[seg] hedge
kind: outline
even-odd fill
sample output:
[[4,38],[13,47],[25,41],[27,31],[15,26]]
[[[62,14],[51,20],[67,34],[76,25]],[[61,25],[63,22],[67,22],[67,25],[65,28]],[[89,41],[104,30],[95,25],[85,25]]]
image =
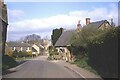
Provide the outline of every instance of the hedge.
[[120,32],[120,28],[118,27],[111,29],[107,31],[103,34],[100,34],[102,35],[98,37],[94,37],[92,41],[89,43],[88,50],[88,61],[89,65],[90,65],[104,78],[117,78],[118,76],[118,39],[120,35],[119,36]]
[[14,60],[15,59],[7,55],[3,55],[2,58],[2,69],[3,71],[8,69],[12,67],[14,67],[19,64]]

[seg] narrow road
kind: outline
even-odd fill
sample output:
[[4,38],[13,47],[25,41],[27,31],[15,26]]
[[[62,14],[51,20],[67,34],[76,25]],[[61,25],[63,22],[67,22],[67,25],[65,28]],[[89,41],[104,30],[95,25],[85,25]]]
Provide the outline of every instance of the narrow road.
[[57,62],[47,61],[47,57],[45,56],[41,56],[39,57],[38,57],[32,60],[30,60],[26,62],[19,66],[20,67],[15,68],[14,72],[4,75],[3,74],[3,78],[79,78],[81,77],[77,75],[73,72],[64,67],[62,64],[58,64]]

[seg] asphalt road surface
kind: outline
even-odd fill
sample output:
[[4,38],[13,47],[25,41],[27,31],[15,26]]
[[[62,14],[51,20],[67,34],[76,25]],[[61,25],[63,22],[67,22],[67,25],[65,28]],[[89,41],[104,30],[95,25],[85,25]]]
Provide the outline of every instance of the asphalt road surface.
[[18,67],[13,70],[14,71],[5,75],[3,75],[3,78],[79,78],[81,77],[77,75],[73,72],[64,67],[62,64],[58,64],[59,61],[57,62],[45,60],[48,58],[45,56],[41,56],[39,57],[38,57],[34,59],[28,61],[24,63]]

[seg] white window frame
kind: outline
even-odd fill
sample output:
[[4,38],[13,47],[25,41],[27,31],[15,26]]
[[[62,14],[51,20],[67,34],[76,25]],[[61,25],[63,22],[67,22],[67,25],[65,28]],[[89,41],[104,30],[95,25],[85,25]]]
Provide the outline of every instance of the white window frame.
[[21,47],[20,50],[23,51],[23,47]]

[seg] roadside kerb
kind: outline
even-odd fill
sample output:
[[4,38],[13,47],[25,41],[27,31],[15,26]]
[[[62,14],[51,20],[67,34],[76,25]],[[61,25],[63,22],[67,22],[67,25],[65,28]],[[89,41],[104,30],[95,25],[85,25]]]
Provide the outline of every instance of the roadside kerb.
[[69,67],[65,65],[64,67],[72,71],[78,75],[85,79],[85,77],[77,71],[76,71],[70,67]]
[[21,64],[15,67],[8,69],[9,71],[13,71],[20,67],[24,65],[24,64],[28,61],[24,62]]

